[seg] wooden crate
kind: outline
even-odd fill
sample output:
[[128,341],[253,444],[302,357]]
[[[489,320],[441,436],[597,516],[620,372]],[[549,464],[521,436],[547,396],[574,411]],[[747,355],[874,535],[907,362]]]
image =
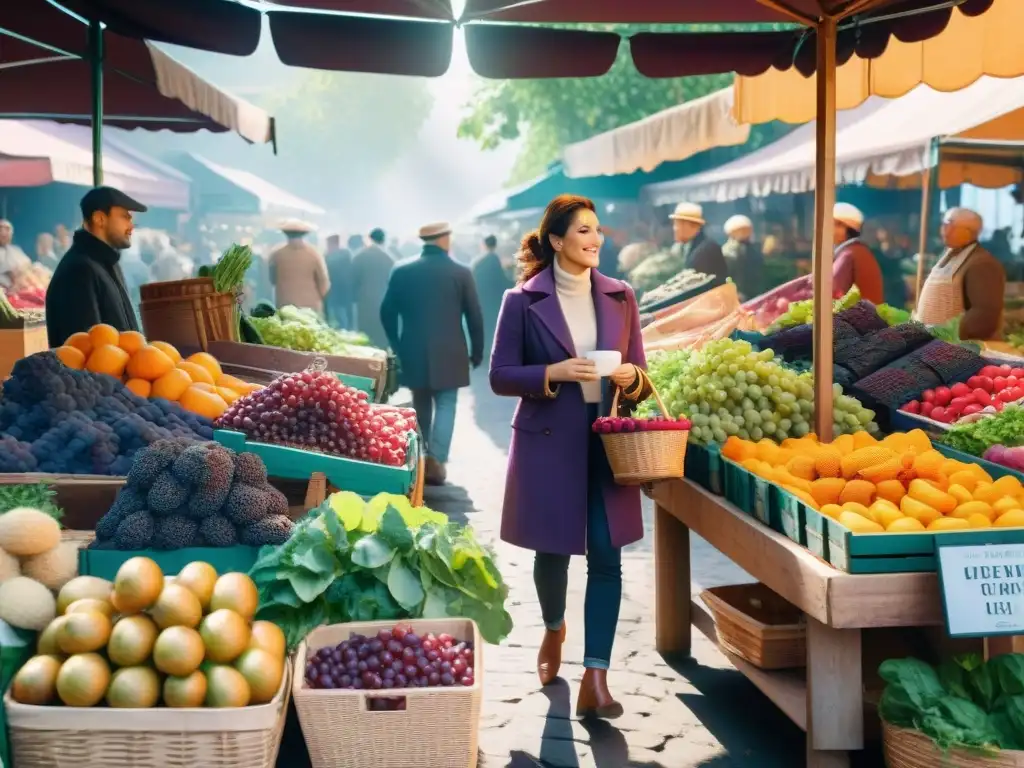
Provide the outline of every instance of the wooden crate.
[[8,328],[0,329],[0,380],[8,377],[17,361],[27,356],[48,350],[49,347],[46,324],[34,324],[17,328]]
[[56,491],[55,503],[65,512],[61,522],[66,529],[82,531],[93,531],[98,521],[112,505],[117,494],[125,482],[125,478],[120,476],[86,475],[66,475],[39,473],[0,473],[0,485],[46,483]]

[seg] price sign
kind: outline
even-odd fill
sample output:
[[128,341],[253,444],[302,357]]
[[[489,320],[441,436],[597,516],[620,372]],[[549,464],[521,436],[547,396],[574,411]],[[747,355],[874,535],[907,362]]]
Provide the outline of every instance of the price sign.
[[948,632],[951,637],[975,637],[1024,634],[1024,544],[1005,544],[976,546],[937,546],[940,581]]

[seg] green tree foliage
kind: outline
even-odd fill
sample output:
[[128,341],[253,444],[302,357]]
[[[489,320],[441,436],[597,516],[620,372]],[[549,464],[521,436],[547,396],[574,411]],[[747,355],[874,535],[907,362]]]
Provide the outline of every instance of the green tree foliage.
[[279,155],[275,163],[283,177],[290,178],[289,190],[315,189],[316,198],[330,204],[338,202],[343,187],[349,194],[365,195],[366,186],[382,175],[415,141],[433,106],[433,98],[424,79],[378,75],[296,70],[297,80],[290,88],[277,89],[260,103],[276,116],[279,141]]
[[[561,147],[638,120],[675,105],[706,95],[729,85],[733,74],[725,74],[669,79],[650,79],[639,73],[633,65],[628,45],[624,38],[614,64],[608,73],[598,78],[482,81],[460,124],[459,136],[477,141],[483,149],[493,149],[503,142],[523,138],[524,145],[508,183],[517,183],[541,175],[558,156]],[[696,31],[694,25],[661,25],[655,31]],[[630,26],[614,28],[624,35],[653,28]],[[764,142],[764,132],[755,127],[752,137],[753,147]],[[699,28],[704,31],[724,29],[721,25],[712,29],[710,25]]]

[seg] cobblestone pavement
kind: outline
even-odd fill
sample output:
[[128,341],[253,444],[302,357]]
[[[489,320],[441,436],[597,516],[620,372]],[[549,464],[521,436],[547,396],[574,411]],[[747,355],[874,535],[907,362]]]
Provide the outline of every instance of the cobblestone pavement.
[[[693,659],[672,666],[654,651],[654,593],[650,503],[644,507],[648,536],[624,554],[624,597],[609,684],[627,713],[615,722],[587,726],[574,718],[575,695],[582,672],[582,623],[585,565],[580,557],[571,570],[567,639],[562,670],[567,681],[539,689],[534,668],[542,626],[532,582],[532,554],[499,542],[498,529],[513,400],[495,398],[488,390],[485,377],[477,373],[471,388],[461,392],[447,487],[428,490],[426,504],[472,523],[483,539],[495,542],[501,567],[511,589],[510,606],[516,629],[502,646],[485,648],[485,700],[480,735],[481,767],[486,768],[576,767],[619,768],[634,766],[653,768],[795,768],[804,764],[804,734],[733,668],[699,632],[694,633]],[[746,581],[750,578],[702,540],[693,539],[694,588]]]

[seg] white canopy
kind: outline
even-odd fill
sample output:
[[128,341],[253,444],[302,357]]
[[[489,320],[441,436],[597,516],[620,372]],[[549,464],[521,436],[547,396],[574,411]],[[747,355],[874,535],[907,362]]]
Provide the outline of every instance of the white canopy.
[[[918,185],[920,172],[934,164],[933,139],[1015,140],[1024,138],[1024,78],[1002,79],[983,77],[966,89],[950,93],[938,92],[923,84],[901,98],[888,100],[873,96],[857,108],[837,113],[837,183],[885,186],[909,178]],[[655,206],[681,202],[725,202],[746,197],[807,192],[814,188],[815,122],[810,122],[762,149],[713,170],[672,181],[648,185],[642,192]],[[1020,179],[1020,170],[964,161],[953,162],[941,169],[939,183],[944,187],[965,183],[988,187],[1001,187]]]
[[[36,187],[56,182],[88,187],[93,186],[92,167],[91,134],[87,127],[38,121],[16,120],[0,120],[0,187]],[[105,182],[149,206],[187,211],[189,203],[189,180],[172,169],[117,147],[108,135],[103,143]]]
[[589,139],[566,146],[563,151],[563,163],[566,176],[573,178],[634,173],[638,170],[648,172],[665,162],[683,160],[701,152],[718,147],[741,145],[746,142],[750,133],[750,125],[736,123],[732,116],[733,88],[729,87],[700,98],[663,110],[644,119],[597,135]]
[[283,214],[300,213],[304,214],[321,215],[325,213],[324,209],[281,188],[248,171],[220,165],[194,153],[189,153],[189,156],[213,173],[229,182],[236,187],[254,196],[258,201],[261,213]]

